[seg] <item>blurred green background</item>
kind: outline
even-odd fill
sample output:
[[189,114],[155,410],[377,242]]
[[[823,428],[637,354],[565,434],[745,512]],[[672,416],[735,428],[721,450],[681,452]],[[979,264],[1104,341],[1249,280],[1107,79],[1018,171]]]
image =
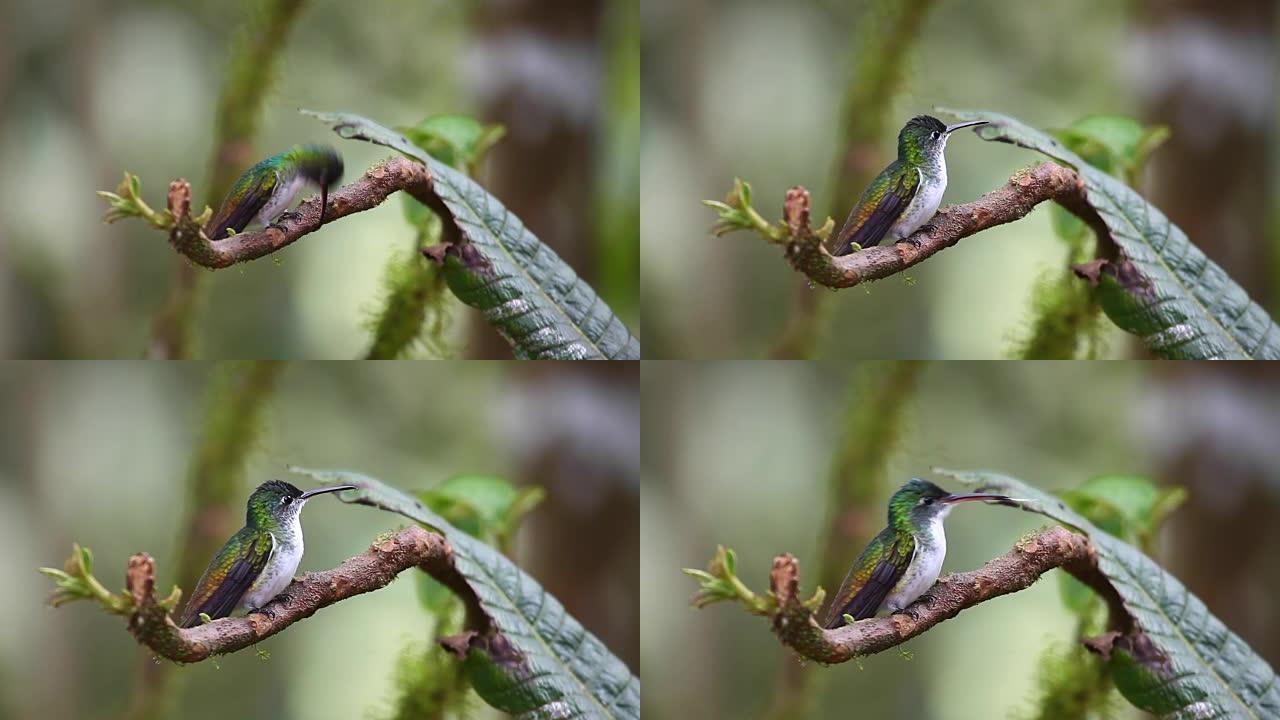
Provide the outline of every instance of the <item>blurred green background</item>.
[[[397,706],[397,669],[402,653],[423,654],[436,636],[419,604],[411,572],[386,588],[339,603],[261,643],[271,658],[260,661],[253,649],[186,667],[157,662],[128,635],[121,619],[80,602],[55,610],[42,604],[53,585],[34,570],[40,566],[61,567],[74,541],[93,548],[98,576],[111,590],[121,589],[128,555],[145,550],[157,559],[158,587],[165,594],[175,581],[177,541],[193,518],[187,467],[204,441],[207,396],[226,391],[224,373],[246,369],[200,363],[0,363],[0,584],[10,596],[0,617],[0,718],[123,718],[152,701],[139,674],[161,670],[177,677],[175,711],[160,718],[391,718]],[[638,666],[638,540],[639,364],[313,363],[272,368],[255,393],[262,413],[228,511],[198,517],[223,539],[241,525],[250,488],[275,477],[306,487],[308,480],[285,472],[288,464],[361,471],[404,489],[424,488],[457,474],[487,474],[545,488],[548,496],[526,519],[514,545],[514,558],[634,671]],[[327,569],[365,550],[378,534],[404,525],[400,516],[336,502],[314,502],[304,512],[306,552],[299,572]],[[477,699],[475,717],[493,716]],[[230,425],[251,421],[243,412]]]
[[[167,184],[179,176],[192,181],[197,208],[204,199],[213,145],[215,106],[232,46],[245,20],[276,0],[197,1],[103,0],[71,3],[0,0],[0,255],[0,357],[139,357],[150,344],[151,322],[168,295],[177,256],[161,233],[136,220],[107,226],[99,221],[107,205],[94,191],[115,189],[125,169],[140,176],[145,199],[163,209]],[[464,114],[507,125],[508,133],[480,170],[480,181],[596,289],[628,326],[638,326],[638,195],[639,73],[637,0],[495,0],[351,3],[305,0],[282,46],[275,79],[260,115],[260,128],[242,168],[300,142],[332,143],[344,157],[347,183],[392,152],[383,147],[338,138],[326,125],[297,113],[298,108],[356,112],[389,126],[414,124],[431,114]],[[394,253],[409,253],[415,232],[402,218],[401,198],[395,196],[378,208],[342,220],[271,257],[206,275],[208,293],[193,333],[202,358],[349,358],[363,355],[371,340],[367,327],[383,299],[383,270]],[[455,321],[446,336],[460,355],[510,358],[505,342],[454,300]]]
[[[1173,136],[1154,155],[1138,188],[1274,316],[1280,313],[1280,124],[1277,120],[1277,42],[1280,12],[1274,0],[1084,0],[1040,4],[994,0],[807,0],[783,3],[743,0],[647,0],[642,7],[643,106],[641,184],[645,357],[728,359],[764,356],[777,346],[798,299],[827,298],[814,357],[979,359],[1005,356],[1030,327],[1031,291],[1037,279],[1065,268],[1066,247],[1053,236],[1046,207],[1015,223],[983,232],[936,256],[899,277],[839,292],[805,288],[778,248],[744,232],[713,239],[708,232],[716,215],[699,201],[723,198],[736,176],[753,183],[756,208],[769,220],[778,220],[785,190],[798,183],[813,191],[814,225],[833,214],[837,229],[867,182],[894,157],[898,130],[907,119],[937,106],[997,110],[1042,128],[1065,127],[1088,113],[1123,114],[1170,127]],[[960,133],[948,146],[949,185],[943,203],[967,202],[1002,185],[1014,171],[1043,160],[1037,153]],[[1114,329],[1107,334],[1109,356],[1143,353]],[[855,190],[836,198],[831,188],[842,162],[851,168]],[[876,84],[893,46],[904,49],[884,86]],[[848,107],[849,85],[862,85],[862,94]]]
[[[727,717],[737,718],[870,717],[952,720],[1037,717],[1038,666],[1043,652],[1070,647],[1076,622],[1062,605],[1055,571],[1027,590],[980,604],[905,644],[909,659],[895,650],[828,668],[809,662],[810,686],[797,686],[801,668],[762,620],[726,603],[695,611],[688,603],[697,585],[679,569],[704,567],[720,543],[737,550],[739,577],[756,592],[767,591],[771,560],[785,551],[798,556],[804,596],[817,585],[823,536],[833,536],[838,574],[826,587],[830,594],[865,542],[883,527],[887,496],[912,476],[926,476],[953,490],[957,485],[929,472],[931,467],[997,470],[1046,489],[1068,488],[1098,475],[1133,474],[1189,490],[1189,500],[1167,520],[1154,556],[1273,667],[1280,665],[1280,565],[1280,471],[1276,467],[1275,438],[1280,436],[1280,371],[1236,365],[1128,363],[927,363],[922,365],[748,362],[730,363],[646,363],[642,370],[642,666],[646,718]],[[995,506],[960,508],[947,519],[948,554],[943,572],[968,571],[1009,550],[1023,534],[1045,525],[1044,518]],[[836,481],[865,489],[866,498],[833,508]],[[843,446],[850,416],[873,441],[858,450]],[[871,475],[853,476],[832,469],[867,466],[882,448],[888,455]],[[864,411],[874,403],[883,411],[869,417]]]

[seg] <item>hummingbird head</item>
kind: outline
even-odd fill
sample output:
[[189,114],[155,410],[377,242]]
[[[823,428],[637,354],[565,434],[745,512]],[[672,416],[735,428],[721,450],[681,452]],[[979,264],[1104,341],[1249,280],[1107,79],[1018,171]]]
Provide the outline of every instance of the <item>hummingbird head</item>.
[[898,140],[898,153],[900,159],[917,165],[926,163],[931,159],[939,157],[945,148],[950,133],[963,128],[984,124],[988,121],[971,121],[948,126],[935,117],[921,114],[909,120],[900,132]]
[[900,526],[904,523],[911,528],[929,524],[932,520],[944,518],[956,503],[968,501],[983,501],[1004,504],[1012,504],[1011,500],[1005,496],[975,493],[953,494],[930,482],[919,478],[913,478],[896,491],[889,501],[889,521],[891,525]]
[[323,225],[328,201],[327,197],[329,189],[338,183],[344,170],[342,158],[331,146],[314,144],[294,146],[293,155],[298,166],[299,174],[317,184],[321,191],[321,202],[319,218],[316,227]]
[[300,173],[323,188],[330,189],[339,182],[344,170],[342,158],[330,145],[307,144],[295,146],[294,152]]
[[315,489],[304,492],[290,483],[278,480],[270,480],[258,486],[247,501],[246,525],[260,526],[269,521],[275,524],[286,524],[292,522],[297,517],[308,498],[320,494],[355,488],[351,485],[342,485]]

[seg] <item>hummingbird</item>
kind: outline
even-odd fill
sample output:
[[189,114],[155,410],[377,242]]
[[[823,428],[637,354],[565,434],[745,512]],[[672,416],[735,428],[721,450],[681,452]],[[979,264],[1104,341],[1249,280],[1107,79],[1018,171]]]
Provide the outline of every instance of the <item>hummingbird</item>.
[[988,121],[971,121],[948,126],[932,116],[920,115],[910,119],[898,134],[898,158],[882,171],[864,192],[830,246],[835,248],[834,256],[848,254],[854,242],[863,248],[878,245],[887,234],[894,242],[905,240],[934,216],[941,202],[947,183],[944,149],[950,134],[960,129],[984,124]]
[[337,183],[343,172],[343,162],[340,156],[332,147],[326,145],[305,144],[295,146],[279,154],[263,160],[247,170],[233,185],[222,202],[220,207],[207,226],[206,234],[211,241],[223,240],[228,228],[240,232],[256,217],[266,226],[284,230],[276,221],[293,217],[293,212],[283,213],[303,186],[308,183],[319,186],[321,194],[321,207],[318,227],[323,224],[328,190]]
[[932,587],[939,575],[946,552],[946,540],[942,521],[957,502],[982,501],[1019,507],[1016,501],[1005,496],[976,493],[952,494],[924,479],[912,478],[893,494],[888,504],[888,525],[866,547],[850,569],[837,593],[832,599],[822,623],[823,628],[835,628],[844,623],[843,616],[847,614],[858,620],[874,617],[881,609],[894,614],[904,609]]
[[303,539],[299,517],[306,500],[316,495],[356,488],[352,485],[324,487],[304,492],[287,482],[272,480],[258,486],[247,500],[246,525],[232,536],[216,555],[198,582],[183,611],[179,627],[188,628],[201,624],[200,613],[206,614],[212,619],[227,617],[238,608],[255,612],[284,590],[290,583],[303,555]]

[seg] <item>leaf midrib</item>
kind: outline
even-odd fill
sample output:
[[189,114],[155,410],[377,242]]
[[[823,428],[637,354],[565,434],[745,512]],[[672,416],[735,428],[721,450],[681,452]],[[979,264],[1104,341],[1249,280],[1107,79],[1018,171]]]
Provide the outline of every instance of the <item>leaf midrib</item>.
[[[481,219],[480,223],[494,240],[493,244],[497,246],[507,258],[509,262],[538,292],[573,328],[578,335],[592,348],[600,358],[609,358],[596,343],[590,340],[585,332],[560,304],[554,301],[540,284],[529,275],[522,264],[515,259],[506,246],[491,229],[487,221],[458,189],[453,183],[449,181],[448,185],[455,196],[466,207],[473,217]],[[443,179],[445,175],[433,171],[433,175],[438,179]],[[582,282],[577,276],[575,271],[575,282]],[[508,213],[512,212],[504,206],[504,210]]]
[[[1098,172],[1091,167],[1085,171],[1090,186],[1106,198],[1118,211],[1119,216],[1123,218],[1140,242],[1150,250],[1159,264],[1195,306],[1201,308],[1201,314],[1209,318],[1239,351],[1244,358],[1252,357],[1240,342],[1199,299],[1196,294],[1183,281],[1181,276],[1168,265],[1163,254],[1149,243],[1114,196],[1102,188],[1102,184],[1094,182],[1090,172]],[[1252,300],[1246,297],[1245,310],[1247,312]],[[1174,226],[1166,216],[1166,222],[1170,228]],[[1211,259],[1205,257],[1206,263],[1214,263]],[[1190,240],[1186,239],[1186,244],[1190,246]],[[1165,234],[1170,234],[1169,228]],[[1228,282],[1235,282],[1229,278]]]
[[[608,709],[603,706],[579,676],[569,668],[565,664],[554,652],[521,609],[488,571],[487,566],[472,555],[470,543],[474,542],[468,535],[464,541],[467,552],[467,559],[478,567],[484,568],[485,576],[488,585],[500,594],[510,609],[534,630],[526,636],[535,638],[547,657],[551,658],[558,667],[567,675],[573,678],[581,690],[580,695],[584,695],[603,712],[608,716]],[[454,533],[461,533],[455,527],[447,526],[446,534],[451,529]],[[456,549],[461,544],[451,539]],[[547,591],[539,585],[539,589],[543,594]],[[584,637],[589,631],[583,627]]]
[[[1227,682],[1205,658],[1191,641],[1184,634],[1179,624],[1175,623],[1165,611],[1162,603],[1153,596],[1126,565],[1118,560],[1116,556],[1108,549],[1107,555],[1110,560],[1124,570],[1129,577],[1130,585],[1138,590],[1150,602],[1157,613],[1164,619],[1166,624],[1174,631],[1184,647],[1189,648],[1201,665],[1205,667],[1222,688],[1226,689],[1230,696],[1242,707],[1249,711],[1250,717],[1259,718],[1235,691],[1231,684]],[[1224,623],[1224,629],[1228,636],[1235,634]],[[1101,532],[1097,528],[1091,526],[1091,535],[1096,532]],[[1184,586],[1183,591],[1187,592]]]

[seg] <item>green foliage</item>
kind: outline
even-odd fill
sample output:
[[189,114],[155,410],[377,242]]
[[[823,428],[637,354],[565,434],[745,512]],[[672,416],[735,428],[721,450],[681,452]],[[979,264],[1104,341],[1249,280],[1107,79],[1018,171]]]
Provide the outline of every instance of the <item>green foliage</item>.
[[510,552],[510,543],[519,524],[529,512],[545,498],[545,491],[540,487],[516,487],[504,479],[488,476],[456,476],[415,494],[432,510],[438,513],[459,529],[497,548],[506,555]]
[[[446,280],[440,268],[423,260],[419,249],[437,243],[441,240],[442,222],[432,211],[413,197],[405,193],[402,206],[405,218],[416,231],[411,248],[390,257],[384,276],[385,297],[378,314],[369,325],[374,338],[366,359],[390,359],[408,356],[416,345],[424,345],[432,357],[446,357],[453,353],[444,338],[450,326],[449,299]],[[505,128],[500,125],[485,125],[468,116],[438,115],[429,117],[412,127],[399,129],[417,146],[437,159],[471,175],[490,148],[504,136]]]
[[476,692],[490,705],[523,718],[576,717],[640,718],[640,682],[625,665],[563,608],[560,602],[542,589],[537,582],[499,552],[457,528],[415,498],[371,478],[354,473],[291,468],[322,481],[355,484],[360,490],[344,492],[341,499],[399,513],[444,534],[453,550],[453,564],[473,592],[494,629],[487,635],[472,634],[451,640],[466,644],[464,667]]
[[[755,209],[752,204],[752,186],[739,178],[735,178],[733,187],[726,196],[725,201],[705,200],[701,203],[717,211],[718,220],[711,228],[713,235],[720,236],[740,230],[752,231],[762,236],[766,241],[777,244],[786,243],[790,237],[790,232],[783,221],[773,224],[764,219]],[[829,216],[823,225],[813,231],[815,235],[824,240],[829,236],[834,227],[834,222]],[[853,247],[855,252],[861,248],[855,243]]]
[[[962,472],[936,470],[984,490],[1027,499],[1022,508],[1053,518],[1087,535],[1096,552],[1096,565],[1116,590],[1135,626],[1131,634],[1110,633],[1090,644],[1104,656],[1113,682],[1129,702],[1162,718],[1219,717],[1265,718],[1280,717],[1280,684],[1270,666],[1191,594],[1179,581],[1135,547],[1102,530],[1055,496],[1010,477],[984,471]],[[1160,506],[1172,501],[1150,503],[1134,502],[1134,482],[1102,483],[1110,502],[1127,509],[1121,513],[1138,518],[1159,516]]]
[[705,571],[692,568],[683,568],[682,572],[698,581],[699,589],[692,598],[691,603],[695,608],[702,608],[723,601],[741,601],[754,614],[766,615],[776,610],[777,602],[770,592],[762,596],[750,590],[736,575],[736,553],[731,549],[720,545]]
[[727,195],[725,201],[704,200],[702,204],[717,211],[719,220],[712,228],[712,233],[718,237],[739,230],[748,230],[757,232],[770,242],[783,242],[787,236],[787,228],[781,222],[776,225],[769,223],[752,206],[752,186],[739,178],[735,178],[733,187]]
[[[510,545],[521,522],[534,507],[544,499],[546,493],[540,486],[517,488],[505,479],[486,476],[456,476],[415,494],[429,509],[439,514],[454,526],[509,556],[511,551]],[[418,585],[420,602],[430,611],[447,607],[452,603],[452,594],[429,575],[422,574]]]
[[[779,608],[777,596],[771,591],[759,595],[749,589],[736,574],[736,553],[731,549],[717,545],[717,551],[705,570],[683,567],[682,572],[696,580],[700,587],[691,600],[691,604],[698,609],[723,601],[740,602],[750,614],[767,616],[776,613]],[[811,598],[801,602],[803,606],[816,613],[821,607],[825,598],[825,592],[820,586]]]
[[[1096,267],[1077,267],[1078,272],[1097,284],[1097,296],[1108,317],[1119,327],[1138,336],[1152,352],[1172,359],[1280,359],[1280,335],[1273,320],[1215,263],[1208,259],[1166,216],[1130,188],[1091,165],[1054,138],[1005,115],[990,112],[948,111],[964,119],[984,119],[991,123],[976,130],[983,139],[1007,142],[1033,149],[1076,169],[1085,183],[1086,197],[1107,227],[1119,256],[1098,261]],[[1152,141],[1138,143],[1135,153],[1145,152]]]
[[[452,355],[453,351],[446,339],[446,333],[451,325],[449,312],[450,298],[443,275],[437,267],[423,261],[416,248],[421,243],[415,242],[415,249],[392,253],[384,272],[384,296],[379,313],[367,323],[373,339],[365,359],[389,359],[409,357],[416,346],[424,346],[431,357],[442,358]],[[418,202],[406,196],[408,202]]]
[[1019,716],[1036,720],[1086,720],[1090,718],[1108,718],[1116,716],[1120,699],[1114,692],[1105,667],[1096,656],[1091,654],[1076,642],[1067,647],[1051,646],[1043,652],[1037,666],[1037,694],[1034,701],[1035,710]]
[[1103,352],[1101,310],[1090,287],[1079,281],[1069,269],[1056,269],[1045,272],[1038,278],[1032,290],[1031,307],[1031,326],[1025,338],[1015,342],[1011,355],[1018,359],[1098,359]]
[[[128,615],[134,611],[134,598],[126,590],[117,595],[107,590],[93,574],[93,558],[91,549],[73,543],[73,550],[62,570],[42,566],[37,571],[55,581],[55,589],[48,601],[51,606],[57,607],[80,600],[97,600],[107,611],[115,614]],[[169,611],[176,606],[181,597],[181,590],[175,586],[168,597],[156,604]]]
[[1161,125],[1145,127],[1136,120],[1127,116],[1096,114],[1083,117],[1067,128],[1053,129],[1048,132],[1089,164],[1104,172],[1119,178],[1131,186],[1135,186],[1149,155],[1169,138],[1170,128]]
[[1156,533],[1169,514],[1185,502],[1188,494],[1183,487],[1160,488],[1146,478],[1130,476],[1100,476],[1089,480],[1074,489],[1063,492],[1060,496],[1072,509],[1084,516],[1101,529],[1129,543],[1138,545],[1145,552],[1152,552]]
[[474,178],[478,165],[488,151],[505,136],[506,128],[499,124],[486,125],[471,117],[454,115],[431,115],[413,127],[396,127],[406,138],[438,160]]
[[640,229],[640,171],[641,93],[640,14],[639,3],[628,0],[607,0],[603,22],[603,48],[607,48],[605,62],[603,121],[597,144],[599,151],[593,174],[593,222],[598,240],[597,289],[603,297],[629,300],[630,306],[617,308],[624,315],[638,315],[638,309],[633,302],[639,297]]
[[473,716],[470,688],[462,669],[455,660],[435,647],[422,647],[414,643],[403,650],[396,666],[396,695],[394,711],[386,717],[392,720],[434,720],[447,717],[465,718]]
[[[97,195],[107,200],[109,207],[103,218],[103,222],[112,223],[128,217],[139,217],[155,228],[168,231],[174,227],[175,221],[173,213],[167,209],[160,211],[155,211],[142,199],[140,191],[140,181],[138,177],[126,171],[123,175],[123,180],[114,192],[106,191],[96,191]],[[203,225],[212,216],[212,208],[206,207],[202,214],[193,218],[193,222]]]
[[341,137],[364,140],[392,148],[428,166],[432,174],[434,191],[447,208],[462,236],[462,242],[436,248],[450,288],[461,301],[482,311],[489,323],[507,339],[517,357],[535,359],[640,359],[639,343],[591,288],[547,246],[525,228],[501,203],[468,177],[432,157],[403,136],[356,114],[304,112],[331,124]]
[[[1068,247],[1066,268],[1052,271],[1039,278],[1033,291],[1031,329],[1026,339],[1018,342],[1013,356],[1023,359],[1097,358],[1101,353],[1101,308],[1092,289],[1078,280],[1069,267],[1088,261],[1095,253],[1094,235],[1083,221],[1057,204],[1053,204],[1049,210],[1054,231]],[[1135,186],[1148,157],[1170,134],[1164,126],[1144,127],[1134,119],[1116,115],[1088,115],[1066,128],[1049,131],[1057,138],[1092,165]]]

